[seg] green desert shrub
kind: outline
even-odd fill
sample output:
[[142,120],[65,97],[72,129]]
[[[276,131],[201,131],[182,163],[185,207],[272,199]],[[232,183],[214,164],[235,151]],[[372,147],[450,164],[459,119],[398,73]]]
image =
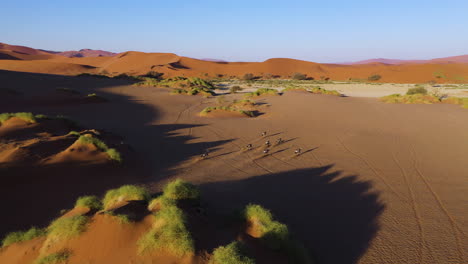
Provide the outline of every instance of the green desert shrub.
[[234,94],[235,93],[243,90],[240,86],[236,85],[229,88],[230,92],[230,93]]
[[52,237],[56,238],[63,239],[63,240],[72,238],[79,235],[85,231],[89,221],[89,217],[81,215],[70,217],[65,217],[57,219],[51,223],[47,229],[48,233],[48,237]]
[[107,191],[103,199],[102,203],[105,209],[108,209],[113,206],[121,202],[127,201],[138,200],[148,200],[150,196],[146,188],[141,187],[133,185],[125,185],[119,188]]
[[198,199],[199,199],[200,195],[200,192],[198,188],[194,185],[181,179],[176,179],[176,180],[169,183],[163,188],[163,191],[164,197],[169,198],[175,200]]
[[26,122],[33,123],[37,123],[36,116],[29,112],[19,112],[17,113],[4,113],[0,114],[0,124],[1,124],[11,118],[15,117],[23,120]]
[[110,148],[105,151],[111,160],[113,160],[117,162],[121,163],[123,160],[121,156],[120,151],[119,153],[116,149],[112,148]]
[[368,77],[368,80],[371,81],[377,81],[381,79],[382,77],[381,75],[375,74],[376,75],[372,75]]
[[426,89],[423,87],[417,87],[413,88],[409,88],[406,94],[407,95],[421,94],[426,95],[428,93],[427,89]]
[[307,79],[307,75],[305,74],[299,73],[295,73],[292,75],[292,79],[297,80],[305,80]]
[[257,96],[268,95],[279,95],[278,91],[276,89],[264,88],[260,88],[253,92],[249,93],[248,93],[244,96],[249,97]]
[[287,226],[279,222],[273,220],[273,217],[270,211],[266,209],[259,205],[249,204],[244,211],[244,219],[248,222],[258,231],[260,235],[260,239],[269,247],[276,250],[283,248],[287,244],[289,237],[289,232]]
[[99,210],[102,208],[102,204],[100,200],[97,196],[83,196],[78,198],[75,204],[75,207],[83,207],[88,208],[92,210]]
[[36,264],[59,264],[66,263],[66,262],[71,255],[71,254],[69,251],[65,250],[61,250],[61,251],[54,253],[48,255],[38,259],[33,263]]
[[37,237],[44,236],[47,234],[46,230],[44,229],[40,229],[35,227],[31,227],[29,230],[12,232],[6,235],[4,239],[2,241],[2,247],[5,247],[14,243],[22,242],[24,241],[28,241]]
[[169,206],[157,212],[155,216],[155,221],[152,229],[142,236],[137,243],[139,254],[142,254],[157,250],[161,250],[178,256],[182,256],[194,253],[194,242],[186,226],[186,218],[182,210],[174,206]]
[[233,242],[225,246],[221,246],[215,249],[212,256],[211,261],[210,259],[210,264],[253,264],[255,263],[254,259],[250,258],[246,256],[244,248],[240,242]]

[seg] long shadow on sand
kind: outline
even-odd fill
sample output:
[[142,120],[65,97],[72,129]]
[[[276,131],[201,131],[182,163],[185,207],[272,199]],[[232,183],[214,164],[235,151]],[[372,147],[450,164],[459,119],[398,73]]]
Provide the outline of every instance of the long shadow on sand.
[[[364,254],[379,228],[378,219],[385,207],[379,199],[379,194],[371,191],[371,182],[358,180],[357,176],[344,176],[339,172],[327,172],[333,167],[329,165],[323,167],[289,171],[283,173],[263,175],[237,181],[225,181],[201,185],[203,199],[212,210],[221,211],[236,208],[241,208],[250,203],[258,203],[271,210],[279,220],[288,224],[293,234],[302,241],[317,259],[319,263],[355,263]],[[203,241],[203,246],[209,249],[217,245],[212,244],[208,241]]]
[[[124,164],[88,164],[78,163],[49,166],[26,164],[0,164],[0,207],[4,213],[0,227],[0,237],[9,232],[27,228],[33,225],[43,226],[56,217],[60,210],[73,207],[76,198],[83,195],[102,195],[106,190],[126,184],[140,184],[163,179],[171,173],[171,167],[194,156],[198,156],[208,148],[220,146],[231,140],[193,143],[187,141],[194,139],[191,135],[179,134],[179,130],[189,129],[201,125],[185,124],[156,124],[160,115],[158,110],[123,94],[107,92],[101,88],[130,85],[129,81],[51,75],[0,71],[0,85],[17,92],[21,95],[11,102],[0,98],[0,112],[30,112],[51,115],[66,115],[84,128],[103,130],[122,136],[124,142],[133,147],[133,152],[124,157]],[[50,93],[54,93],[57,87],[65,87],[79,91],[83,94],[97,92],[109,101],[105,103],[89,104],[51,105],[40,100]],[[0,138],[0,144],[6,139]]]

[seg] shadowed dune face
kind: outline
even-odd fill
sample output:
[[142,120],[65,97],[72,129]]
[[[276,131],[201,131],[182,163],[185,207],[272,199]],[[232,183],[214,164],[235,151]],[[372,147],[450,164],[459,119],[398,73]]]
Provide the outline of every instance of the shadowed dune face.
[[223,181],[200,185],[208,204],[219,210],[230,208],[241,208],[250,203],[260,204],[274,212],[275,216],[290,227],[291,231],[302,239],[317,258],[319,263],[355,263],[366,250],[379,229],[379,217],[385,208],[377,193],[371,191],[372,184],[368,181],[360,181],[357,176],[348,176],[340,177],[341,172],[328,172],[332,165],[323,167],[288,171],[283,173],[268,174],[237,181]]

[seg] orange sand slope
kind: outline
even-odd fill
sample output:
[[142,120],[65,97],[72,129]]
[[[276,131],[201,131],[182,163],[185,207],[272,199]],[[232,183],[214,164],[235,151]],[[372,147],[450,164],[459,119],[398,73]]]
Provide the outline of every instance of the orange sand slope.
[[289,78],[295,73],[299,72],[316,79],[327,78],[334,80],[365,79],[372,75],[379,74],[382,78],[377,82],[410,83],[419,83],[432,81],[440,83],[463,83],[468,82],[468,65],[464,60],[465,56],[455,57],[453,61],[461,63],[451,63],[444,58],[427,61],[428,63],[392,65],[376,63],[353,65],[321,64],[312,62],[282,58],[270,59],[263,62],[217,62],[194,59],[166,53],[147,53],[130,51],[107,57],[96,57],[70,58],[24,47],[13,46],[0,44],[0,69],[18,71],[70,75],[75,75],[81,73],[101,73],[114,75],[124,73],[138,75],[154,71],[162,72],[167,76],[189,76],[214,77],[218,76],[229,77],[241,77],[248,72],[260,77],[269,75],[284,78]]

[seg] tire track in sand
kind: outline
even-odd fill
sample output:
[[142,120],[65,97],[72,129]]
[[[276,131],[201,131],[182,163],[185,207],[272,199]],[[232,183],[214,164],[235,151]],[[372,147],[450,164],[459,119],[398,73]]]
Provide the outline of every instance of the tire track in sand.
[[400,170],[402,175],[403,175],[408,192],[410,196],[411,205],[417,225],[418,225],[419,236],[419,240],[418,253],[419,263],[423,263],[424,253],[424,249],[426,246],[424,231],[422,224],[421,218],[416,204],[416,201],[414,192],[409,182],[408,176],[406,172],[403,168],[400,163],[397,159],[394,152],[392,151],[391,150],[393,160]]
[[367,167],[371,169],[375,176],[381,180],[387,187],[391,192],[392,192],[398,197],[403,200],[407,200],[401,196],[385,179],[382,175],[380,175],[375,168],[371,165],[369,161],[360,155],[354,152],[346,146],[338,136],[336,136],[336,137],[343,148],[351,154],[356,157],[367,165]]
[[449,212],[447,208],[445,207],[437,193],[434,190],[420,170],[418,166],[417,154],[415,150],[414,145],[411,144],[411,150],[414,162],[413,165],[416,171],[420,178],[424,183],[426,187],[429,191],[438,205],[441,210],[447,217],[451,225],[452,230],[456,241],[458,254],[461,261],[464,259],[464,256],[461,244],[461,240],[459,236],[459,231],[465,237],[463,230],[459,227],[454,218]]

